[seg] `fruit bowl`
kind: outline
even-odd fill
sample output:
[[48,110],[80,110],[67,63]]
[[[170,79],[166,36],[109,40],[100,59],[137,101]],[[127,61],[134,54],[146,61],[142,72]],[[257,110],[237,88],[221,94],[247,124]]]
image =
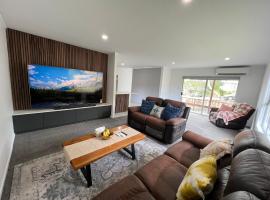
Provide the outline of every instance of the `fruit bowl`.
[[112,134],[109,129],[105,129],[102,133],[101,135],[102,139],[106,140],[109,139]]

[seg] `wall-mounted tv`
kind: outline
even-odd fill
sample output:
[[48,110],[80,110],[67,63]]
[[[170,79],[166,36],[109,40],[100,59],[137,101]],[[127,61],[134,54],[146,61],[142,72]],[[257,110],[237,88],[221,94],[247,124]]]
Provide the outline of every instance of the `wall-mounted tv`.
[[59,106],[73,104],[81,104],[100,103],[102,98],[103,80],[103,73],[101,72],[87,71],[83,70],[71,69],[59,67],[36,65],[28,65],[28,74],[32,108],[55,108]]

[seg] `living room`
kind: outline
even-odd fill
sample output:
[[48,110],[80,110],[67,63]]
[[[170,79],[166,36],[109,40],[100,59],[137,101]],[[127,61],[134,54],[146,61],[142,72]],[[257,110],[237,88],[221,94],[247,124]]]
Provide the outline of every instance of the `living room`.
[[0,195],[2,200],[11,199],[185,199],[268,199],[270,195],[269,183],[270,163],[270,117],[269,113],[270,87],[270,36],[269,18],[270,2],[266,0],[212,1],[187,0],[111,1],[106,0],[82,1],[1,0],[0,5],[0,80],[2,91],[0,102]]

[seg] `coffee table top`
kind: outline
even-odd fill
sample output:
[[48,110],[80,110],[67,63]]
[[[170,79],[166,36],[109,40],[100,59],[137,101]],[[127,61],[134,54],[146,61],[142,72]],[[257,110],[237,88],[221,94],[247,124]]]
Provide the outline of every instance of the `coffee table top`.
[[120,137],[115,134],[112,135],[110,139],[104,140],[101,138],[97,137],[93,134],[89,134],[72,139],[63,143],[64,152],[66,157],[70,162],[72,166],[75,170],[79,169],[105,156],[111,153],[121,149],[137,142],[145,138],[144,134],[143,134],[136,130],[126,125],[115,127],[110,129],[111,132],[117,132],[123,130],[128,135],[125,137]]

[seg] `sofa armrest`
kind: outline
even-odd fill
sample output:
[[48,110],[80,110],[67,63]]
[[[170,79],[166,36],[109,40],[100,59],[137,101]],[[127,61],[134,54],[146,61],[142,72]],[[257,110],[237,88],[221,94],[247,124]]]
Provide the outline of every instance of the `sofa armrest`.
[[173,118],[171,119],[166,121],[166,125],[172,126],[176,126],[181,125],[184,123],[186,123],[186,119],[182,118]]
[[214,108],[214,107],[210,109],[210,113],[213,112],[217,112],[219,108]]
[[221,169],[230,165],[231,165],[232,159],[232,154],[227,154],[223,156],[223,157],[218,160],[217,159],[217,163],[218,169]]
[[140,111],[141,106],[132,106],[134,107],[129,107],[128,110],[130,112],[136,112]]
[[197,134],[190,131],[187,131],[183,134],[182,139],[187,141],[193,144],[199,148],[202,149],[208,145],[208,144],[212,142],[212,140],[210,139]]
[[186,119],[188,119],[190,112],[191,108],[190,107],[186,107],[185,109],[182,117]]

